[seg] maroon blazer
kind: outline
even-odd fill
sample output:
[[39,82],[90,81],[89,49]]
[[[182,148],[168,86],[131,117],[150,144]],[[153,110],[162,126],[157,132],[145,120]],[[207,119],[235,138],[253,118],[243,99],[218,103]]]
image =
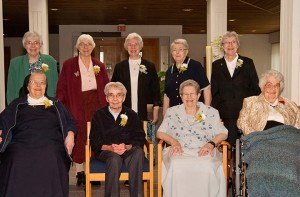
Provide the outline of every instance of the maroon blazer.
[[[62,68],[58,81],[56,93],[56,97],[70,110],[76,121],[78,123],[82,121],[82,114],[83,108],[82,104],[81,77],[78,61],[78,55],[77,57],[71,58],[65,61]],[[93,65],[98,65],[101,69],[99,74],[96,75],[97,90],[102,107],[107,104],[104,92],[104,87],[109,81],[105,66],[103,63],[94,58],[92,58]]]

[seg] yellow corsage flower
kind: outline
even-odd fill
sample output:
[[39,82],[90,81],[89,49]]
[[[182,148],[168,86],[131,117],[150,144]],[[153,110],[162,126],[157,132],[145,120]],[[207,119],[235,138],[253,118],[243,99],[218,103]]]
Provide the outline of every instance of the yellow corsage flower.
[[47,72],[49,70],[49,66],[47,64],[43,63],[41,66],[42,70],[45,72]]
[[45,100],[44,102],[45,108],[51,107],[53,105],[53,101],[49,100]]
[[195,121],[200,123],[205,120],[206,117],[205,114],[201,114],[199,113],[195,115]]
[[99,66],[98,65],[94,65],[93,67],[95,75],[98,75],[99,74],[101,70]]
[[183,63],[179,68],[179,73],[182,73],[187,70],[188,66],[186,63]]
[[120,124],[119,125],[123,127],[127,124],[128,116],[126,114],[122,114],[120,115],[121,119]]

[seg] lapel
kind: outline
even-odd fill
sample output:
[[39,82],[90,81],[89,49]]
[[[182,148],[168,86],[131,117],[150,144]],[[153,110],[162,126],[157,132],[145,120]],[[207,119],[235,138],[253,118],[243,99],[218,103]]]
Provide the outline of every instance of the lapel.
[[[235,78],[241,71],[243,65],[241,65],[237,67],[236,65],[236,67],[233,74],[232,78]],[[239,54],[238,56],[238,60],[241,59],[242,59]]]
[[129,81],[128,80],[128,84],[127,86],[124,84],[126,87],[127,91],[127,95],[131,95],[131,79],[129,65],[129,59],[126,61],[124,61],[124,67],[123,65],[124,70],[123,68],[124,75],[124,79],[128,79]]
[[74,81],[73,87],[78,87],[75,89],[79,89],[77,90],[81,91],[81,73],[79,67],[79,62],[78,64],[79,58],[79,57],[78,55],[75,59],[75,60],[72,64],[73,75],[75,80]]
[[231,76],[227,67],[227,66],[224,56],[221,60],[220,65],[220,69],[224,75],[227,79],[231,79]]
[[141,96],[140,93],[141,93],[143,88],[147,88],[143,86],[143,83],[145,79],[146,75],[147,75],[149,74],[148,69],[148,65],[147,65],[145,60],[143,59],[141,59],[141,65],[144,65],[147,69],[147,74],[143,73],[142,74],[139,70],[138,81],[138,94],[139,98]]

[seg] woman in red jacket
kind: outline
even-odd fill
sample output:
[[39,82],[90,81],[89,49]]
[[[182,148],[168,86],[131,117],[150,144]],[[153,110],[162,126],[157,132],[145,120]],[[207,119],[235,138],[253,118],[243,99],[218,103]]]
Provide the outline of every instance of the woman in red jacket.
[[73,153],[73,159],[75,163],[77,175],[77,185],[79,186],[85,183],[84,169],[83,166],[85,151],[85,144],[87,139],[86,132],[86,122],[90,121],[94,112],[101,107],[106,106],[106,101],[104,92],[104,88],[109,80],[103,63],[90,56],[95,46],[95,42],[91,36],[87,34],[83,34],[77,39],[76,47],[79,51],[79,55],[65,61],[59,77],[56,94],[58,99],[65,104],[75,118],[78,130],[78,133],[75,141],[75,145]]

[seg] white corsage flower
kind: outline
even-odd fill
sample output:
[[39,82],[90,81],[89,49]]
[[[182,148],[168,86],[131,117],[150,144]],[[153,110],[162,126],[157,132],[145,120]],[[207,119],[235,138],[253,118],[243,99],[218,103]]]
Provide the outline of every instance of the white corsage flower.
[[147,69],[145,65],[139,65],[139,71],[142,73],[147,74]]
[[242,67],[243,61],[242,59],[238,59],[237,62],[236,67],[239,68],[237,67]]
[[120,124],[119,125],[123,127],[127,124],[128,116],[126,114],[122,114],[120,115],[121,119]]

